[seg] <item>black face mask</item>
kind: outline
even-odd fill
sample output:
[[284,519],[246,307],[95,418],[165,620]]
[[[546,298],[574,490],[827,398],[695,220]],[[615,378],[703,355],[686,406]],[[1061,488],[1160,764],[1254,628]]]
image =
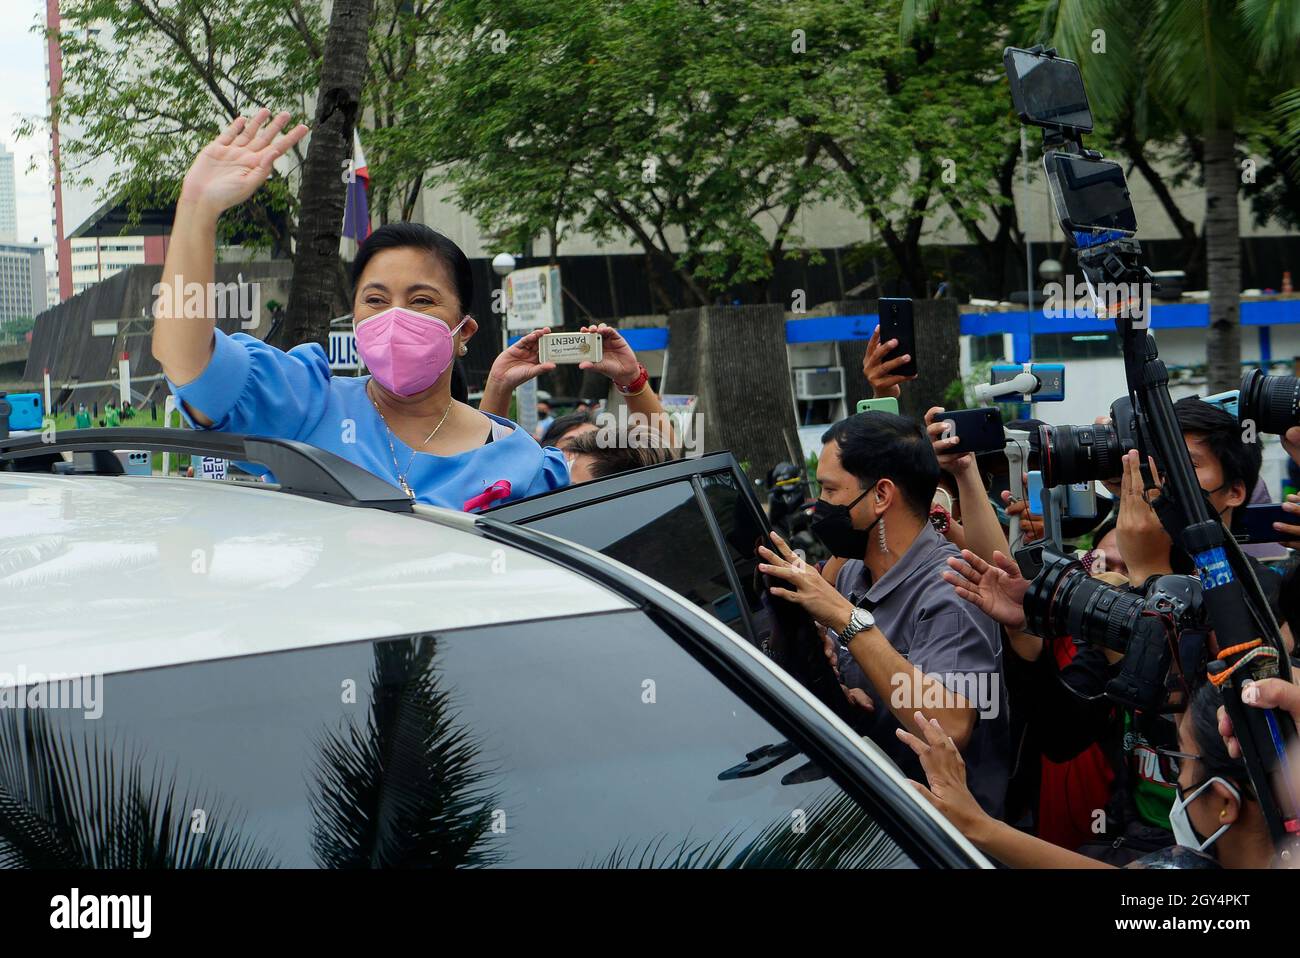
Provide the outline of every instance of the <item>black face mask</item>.
[[880,515],[865,529],[855,529],[852,524],[851,509],[874,488],[875,483],[848,505],[837,505],[818,498],[814,506],[810,529],[834,557],[860,560],[865,557],[869,543],[869,533],[880,519]]

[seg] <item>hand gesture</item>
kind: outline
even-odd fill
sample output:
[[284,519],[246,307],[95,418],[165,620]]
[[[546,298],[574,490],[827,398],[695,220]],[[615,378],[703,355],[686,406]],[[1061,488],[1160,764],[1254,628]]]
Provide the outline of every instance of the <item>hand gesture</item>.
[[291,115],[283,111],[267,126],[263,128],[271,112],[263,107],[249,120],[239,116],[214,140],[201,150],[183,180],[181,199],[196,202],[216,216],[247,199],[269,178],[274,162],[307,134],[308,128],[301,124],[277,139]]
[[975,457],[973,453],[954,454],[946,451],[960,443],[960,437],[953,435],[945,437],[946,424],[938,418],[945,410],[936,406],[929,409],[925,414],[924,419],[927,433],[932,443],[940,467],[955,476],[960,472],[975,465]]
[[1027,625],[1023,605],[1024,597],[1031,583],[1023,577],[1016,562],[999,551],[993,554],[994,564],[990,564],[969,550],[962,550],[962,560],[952,557],[947,560],[950,571],[943,571],[942,576],[955,590],[961,598],[973,604],[995,621],[1014,631],[1022,631]]
[[1300,550],[1300,494],[1291,493],[1287,495],[1286,501],[1282,505],[1283,510],[1296,516],[1294,523],[1274,522],[1274,529],[1292,537],[1291,541],[1282,543],[1290,548]]
[[988,817],[967,786],[964,761],[952,738],[944,732],[937,719],[927,720],[921,712],[916,711],[914,718],[920,737],[900,728],[896,729],[897,737],[916,752],[930,787],[915,782],[911,785],[968,838],[972,830]]
[[[1130,582],[1137,583],[1154,574],[1170,572],[1170,550],[1172,542],[1151,505],[1140,469],[1138,452],[1131,450],[1124,455],[1119,508],[1116,524],[1117,547],[1128,569]],[[1152,477],[1157,476],[1154,459],[1149,461]],[[1156,493],[1160,489],[1156,478]]]
[[863,362],[863,373],[872,387],[874,398],[900,397],[900,383],[917,379],[915,374],[908,376],[894,374],[894,370],[910,361],[910,354],[906,354],[890,359],[886,359],[891,350],[898,346],[898,341],[894,338],[882,344],[879,340],[880,330],[878,325],[869,340]]
[[555,363],[539,363],[538,358],[538,341],[541,336],[550,332],[549,326],[527,334],[498,355],[494,361],[488,376],[489,381],[500,386],[508,392],[512,392],[520,386],[545,372],[553,371],[556,367]]
[[815,621],[824,624],[834,623],[843,615],[851,611],[853,605],[823,577],[817,567],[797,556],[775,531],[770,535],[777,552],[760,545],[757,551],[766,562],[758,566],[758,570],[782,581],[790,588],[771,586],[769,592],[801,605]]
[[597,325],[580,327],[580,333],[599,333],[602,337],[602,360],[598,363],[587,361],[579,364],[579,369],[596,371],[606,376],[617,385],[626,386],[632,383],[639,374],[638,361],[634,352],[617,330],[603,323]]

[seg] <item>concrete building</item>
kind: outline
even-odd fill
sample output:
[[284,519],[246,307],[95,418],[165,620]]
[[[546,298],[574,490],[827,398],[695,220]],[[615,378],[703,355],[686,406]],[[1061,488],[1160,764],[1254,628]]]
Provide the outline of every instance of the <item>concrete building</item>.
[[17,238],[15,162],[15,156],[8,151],[4,145],[0,143],[0,242],[15,242]]
[[34,317],[46,309],[46,276],[44,247],[38,244],[10,242],[0,242],[0,322],[26,317]]

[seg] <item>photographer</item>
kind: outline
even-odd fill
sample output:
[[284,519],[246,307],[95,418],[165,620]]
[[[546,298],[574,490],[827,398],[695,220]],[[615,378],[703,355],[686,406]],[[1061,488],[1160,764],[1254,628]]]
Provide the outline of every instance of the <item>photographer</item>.
[[[1182,868],[1268,868],[1273,860],[1273,843],[1241,757],[1232,755],[1223,735],[1219,713],[1221,698],[1214,685],[1201,685],[1178,724],[1176,748],[1158,750],[1157,760],[1177,791],[1170,815],[1178,847],[1154,852],[1130,863],[1128,867]],[[916,781],[915,788],[984,853],[1013,868],[1076,868],[1109,867],[1105,864],[1026,834],[986,814],[967,785],[965,764],[955,744],[941,729],[918,713],[911,724],[920,734],[898,729],[899,738],[915,752],[926,774],[928,788]]]
[[759,569],[785,582],[772,591],[802,605],[815,620],[833,630],[844,685],[864,692],[872,701],[870,737],[906,769],[917,769],[915,757],[892,734],[918,708],[939,723],[965,753],[972,768],[972,788],[989,814],[1001,815],[1009,765],[1008,718],[1001,672],[1001,646],[998,628],[988,617],[959,600],[938,576],[945,558],[958,553],[926,519],[940,471],[932,448],[919,424],[889,413],[871,412],[848,417],[828,429],[816,472],[821,489],[812,530],[832,554],[845,560],[832,581],[795,556],[779,536],[772,535],[776,550],[759,548],[765,562]]

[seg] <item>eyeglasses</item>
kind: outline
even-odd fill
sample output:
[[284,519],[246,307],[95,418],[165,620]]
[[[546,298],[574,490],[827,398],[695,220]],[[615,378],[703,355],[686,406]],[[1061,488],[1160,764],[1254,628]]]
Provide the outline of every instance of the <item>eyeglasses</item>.
[[1159,771],[1163,780],[1171,784],[1176,783],[1180,773],[1180,763],[1186,761],[1201,761],[1201,756],[1172,749],[1157,747],[1156,752]]

